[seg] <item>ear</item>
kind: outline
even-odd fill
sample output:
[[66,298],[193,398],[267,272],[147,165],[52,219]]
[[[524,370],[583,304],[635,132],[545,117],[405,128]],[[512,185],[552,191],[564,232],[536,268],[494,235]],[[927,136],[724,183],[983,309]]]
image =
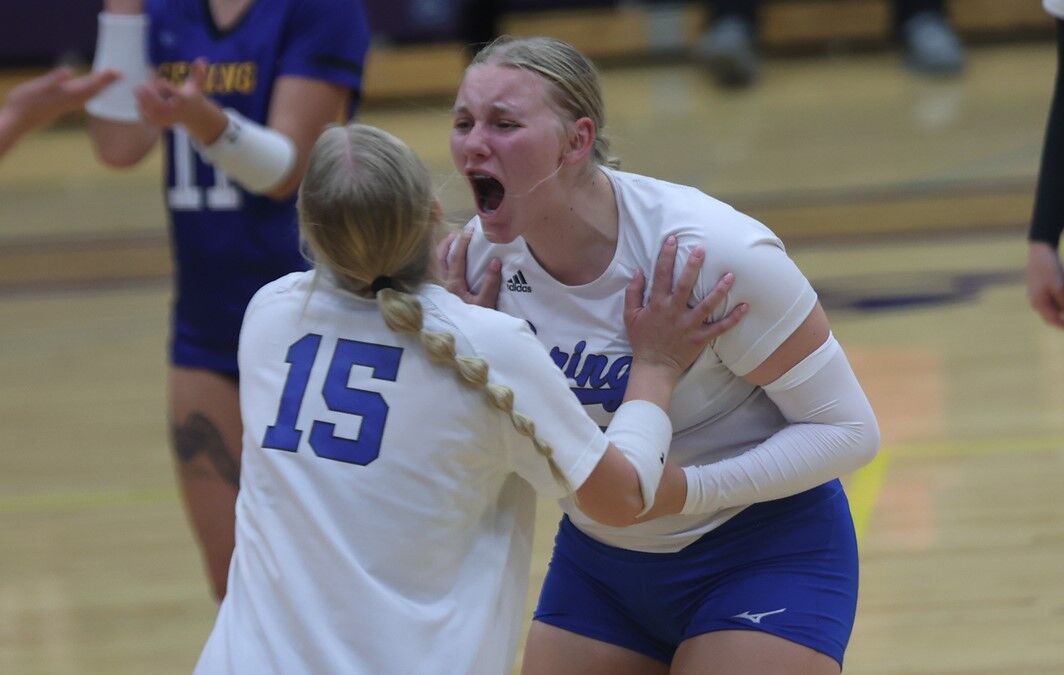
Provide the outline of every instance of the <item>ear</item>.
[[589,117],[583,117],[578,119],[569,126],[567,132],[566,146],[562,156],[562,164],[577,165],[585,163],[593,152],[595,140],[597,136],[597,129],[595,124]]

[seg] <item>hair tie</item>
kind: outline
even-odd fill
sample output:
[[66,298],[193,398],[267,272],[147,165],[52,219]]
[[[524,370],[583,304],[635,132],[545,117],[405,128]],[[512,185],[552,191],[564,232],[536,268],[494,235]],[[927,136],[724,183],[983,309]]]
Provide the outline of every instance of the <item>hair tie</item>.
[[394,288],[390,277],[382,275],[374,279],[371,284],[370,288],[373,293],[376,293],[385,288]]

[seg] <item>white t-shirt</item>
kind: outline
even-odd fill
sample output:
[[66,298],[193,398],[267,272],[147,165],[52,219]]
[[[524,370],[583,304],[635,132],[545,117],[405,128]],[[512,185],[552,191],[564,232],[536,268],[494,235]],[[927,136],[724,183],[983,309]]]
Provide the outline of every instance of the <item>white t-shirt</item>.
[[[226,596],[195,673],[420,675],[497,674],[509,671],[517,645],[527,587],[536,490],[557,498],[567,493],[553,478],[547,462],[479,390],[461,384],[453,369],[431,363],[417,339],[392,332],[384,324],[375,303],[338,289],[326,274],[292,273],[260,289],[247,308],[239,347],[241,409],[244,425],[241,487],[237,501],[236,542]],[[539,436],[554,445],[556,462],[574,490],[583,483],[609,446],[523,321],[464,303],[438,286],[427,286],[419,293],[426,328],[454,334],[459,355],[479,355],[490,364],[490,379],[515,390],[515,408],[533,418]]]
[[[693,296],[701,300],[728,270],[737,277],[726,301],[715,313],[717,319],[739,303],[749,303],[749,312],[737,326],[717,339],[684,376],[674,393],[670,417],[675,431],[669,459],[683,466],[707,464],[737,455],[757,445],[788,423],[761,389],[740,378],[765,360],[803,321],[816,305],[816,293],[786,253],[780,240],[766,226],[693,188],[634,174],[604,169],[614,188],[619,216],[618,244],[613,261],[597,280],[582,286],[565,286],[542,269],[521,237],[507,245],[493,245],[485,239],[477,217],[468,255],[468,281],[477,285],[492,258],[501,258],[503,279],[498,306],[501,311],[528,320],[592,418],[605,428],[622,400],[632,355],[623,323],[624,290],[638,268],[650,279],[661,246],[669,233],[678,236],[677,275],[694,246],[702,245],[707,256]],[[580,511],[573,500],[566,497],[561,504],[576,525],[596,539],[612,545],[641,551],[664,552],[677,551],[742,510],[738,507],[706,515],[670,516],[622,529],[597,524]]]
[[1059,19],[1064,19],[1064,0],[1043,0],[1043,6],[1047,12]]

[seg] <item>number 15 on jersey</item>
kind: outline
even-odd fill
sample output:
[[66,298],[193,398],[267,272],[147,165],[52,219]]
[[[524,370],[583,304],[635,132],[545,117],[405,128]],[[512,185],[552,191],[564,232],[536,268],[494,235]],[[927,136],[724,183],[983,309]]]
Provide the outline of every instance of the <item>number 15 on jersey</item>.
[[[357,415],[362,418],[358,439],[336,436],[336,424],[315,419],[310,426],[309,445],[317,457],[366,466],[378,457],[388,415],[389,407],[381,393],[348,386],[351,369],[356,365],[370,368],[374,380],[395,381],[403,350],[398,347],[339,338],[333,351],[321,393],[322,398],[329,410],[342,414]],[[288,350],[285,361],[291,365],[282,391],[276,422],[267,428],[262,443],[263,447],[296,452],[303,433],[297,426],[312,371],[322,340],[321,334],[307,334],[292,344]]]

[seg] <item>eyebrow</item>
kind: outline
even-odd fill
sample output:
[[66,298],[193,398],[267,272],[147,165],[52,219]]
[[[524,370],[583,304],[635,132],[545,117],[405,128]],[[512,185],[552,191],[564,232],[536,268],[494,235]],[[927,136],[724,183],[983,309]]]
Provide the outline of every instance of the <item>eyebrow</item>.
[[[490,107],[496,112],[503,113],[508,113],[512,112],[512,107],[504,103],[492,103]],[[467,106],[463,105],[458,105],[452,108],[452,114],[467,114],[470,112]]]

